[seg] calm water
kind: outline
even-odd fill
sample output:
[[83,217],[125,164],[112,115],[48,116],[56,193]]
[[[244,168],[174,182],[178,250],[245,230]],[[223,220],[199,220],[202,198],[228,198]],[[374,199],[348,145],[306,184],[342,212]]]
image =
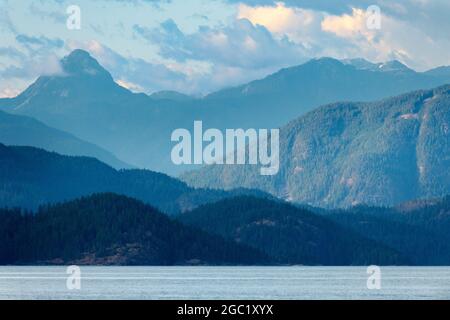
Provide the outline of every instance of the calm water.
[[382,268],[381,290],[368,290],[366,268],[356,267],[81,267],[81,290],[68,290],[66,284],[67,277],[65,267],[0,267],[0,299],[186,299],[190,300],[201,299],[223,300],[228,299],[450,299],[450,267],[441,268],[389,267]]

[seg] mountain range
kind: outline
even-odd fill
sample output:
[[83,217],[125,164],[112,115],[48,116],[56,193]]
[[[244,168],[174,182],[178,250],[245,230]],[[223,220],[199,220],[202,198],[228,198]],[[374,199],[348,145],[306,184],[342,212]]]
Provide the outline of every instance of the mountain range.
[[202,120],[205,128],[276,128],[321,105],[338,101],[370,101],[418,89],[432,88],[450,82],[450,74],[442,71],[428,72],[416,72],[397,62],[390,62],[381,68],[363,68],[355,62],[343,62],[330,58],[314,59],[302,65],[284,69],[261,80],[254,81],[247,84],[213,93],[201,98],[195,98],[172,92],[164,92],[150,96],[133,93],[118,85],[107,71],[85,51],[76,50],[60,61],[64,73],[51,76],[42,76],[16,98],[0,100],[0,109],[19,115],[30,116],[53,128],[64,131],[109,151],[119,159],[135,167],[146,168],[171,174],[177,174],[193,167],[177,166],[172,163],[170,153],[173,144],[170,140],[172,130],[180,128],[192,129],[194,120]]
[[[0,264],[203,265],[212,265],[446,265],[450,264],[450,210],[450,137],[450,67],[441,67],[418,73],[397,61],[374,63],[361,59],[339,60],[328,58],[314,59],[302,65],[284,69],[263,79],[195,98],[172,90],[151,94],[133,93],[115,82],[110,73],[85,51],[76,50],[61,60],[62,72],[51,76],[42,76],[16,98],[0,99],[0,209]],[[205,167],[175,166],[170,160],[172,131],[179,128],[191,130],[195,120],[202,120],[204,128],[280,128],[280,170],[276,176],[260,176],[260,165],[213,165]],[[181,180],[170,176],[180,174]]]
[[0,144],[0,207],[18,207],[23,209],[0,209],[0,264],[60,264],[129,265],[176,265],[197,264],[220,265],[226,264],[239,265],[297,265],[446,265],[450,262],[448,229],[450,225],[449,198],[409,202],[394,208],[383,208],[358,206],[348,210],[329,210],[290,204],[255,190],[240,190],[228,191],[189,188],[186,184],[163,174],[142,170],[116,170],[93,158],[64,156],[31,147],[8,147]]
[[292,121],[280,129],[280,172],[274,176],[261,176],[257,165],[212,165],[183,175],[183,180],[192,186],[225,189],[232,187],[256,188],[290,201],[328,208],[349,207],[360,204],[383,206],[391,206],[406,201],[423,198],[442,197],[450,193],[450,84],[429,90],[422,90],[370,103],[356,102],[334,103],[320,107]]

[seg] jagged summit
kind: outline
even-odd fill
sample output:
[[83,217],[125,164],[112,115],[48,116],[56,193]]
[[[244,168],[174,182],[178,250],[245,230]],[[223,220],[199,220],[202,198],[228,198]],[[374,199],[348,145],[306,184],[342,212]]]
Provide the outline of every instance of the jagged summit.
[[95,59],[86,51],[80,49],[76,49],[61,60],[61,64],[64,71],[69,75],[100,76],[111,78],[111,76],[108,71],[101,66],[96,59]]
[[[48,121],[43,115],[47,113],[52,114],[59,113],[72,107],[78,112],[84,109],[92,110],[93,107],[98,108],[99,104],[92,105],[88,103],[80,103],[81,100],[86,99],[88,100],[94,96],[96,101],[103,100],[117,99],[118,96],[129,93],[127,90],[117,85],[110,73],[100,65],[98,61],[87,52],[80,49],[76,49],[59,61],[63,70],[62,74],[50,75],[45,75],[40,77],[16,98],[16,106],[13,108],[18,112],[33,117],[53,127],[55,127],[66,132],[65,128],[60,128],[52,121]],[[80,104],[73,107],[72,101],[76,101]]]
[[376,63],[371,62],[363,58],[356,58],[354,59],[345,59],[341,60],[342,63],[353,66],[358,69],[361,70],[379,71],[386,72],[415,72],[404,64],[397,60],[393,60],[384,62]]
[[384,71],[414,71],[408,67],[404,64],[397,60],[392,60],[387,62],[378,64],[378,68]]

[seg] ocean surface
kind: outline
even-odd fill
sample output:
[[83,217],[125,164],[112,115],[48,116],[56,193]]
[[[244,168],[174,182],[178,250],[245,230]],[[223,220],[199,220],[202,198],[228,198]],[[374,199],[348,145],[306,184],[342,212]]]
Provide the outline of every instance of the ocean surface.
[[[0,267],[0,299],[74,299],[79,300],[130,299],[134,300],[175,299],[189,300],[208,299],[218,300],[241,299],[245,300],[274,299],[299,299],[303,300],[328,299],[450,299],[450,267],[381,267],[381,289],[368,289],[367,282],[369,276],[365,267],[81,267],[80,281],[68,278],[66,267]],[[80,284],[80,289],[73,289],[74,284]]]

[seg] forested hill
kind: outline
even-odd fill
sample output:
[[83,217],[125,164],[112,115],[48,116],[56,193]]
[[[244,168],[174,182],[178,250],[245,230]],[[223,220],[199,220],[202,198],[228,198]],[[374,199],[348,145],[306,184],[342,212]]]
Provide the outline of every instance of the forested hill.
[[325,217],[333,220],[344,227],[349,228],[373,240],[400,251],[415,265],[450,265],[450,195],[441,199],[416,201],[405,203],[395,208],[382,208],[361,206],[345,211],[320,211]]
[[0,264],[68,264],[91,265],[175,265],[198,264],[221,265],[240,265],[265,264],[270,261],[266,256],[258,251],[180,224],[149,206],[130,198],[113,194],[99,194],[55,206],[42,207],[37,214],[24,214],[17,210],[0,210]]
[[171,214],[194,208],[198,205],[241,194],[250,194],[264,197],[268,195],[256,190],[248,190],[242,189],[227,191],[196,189],[189,187],[183,182],[163,174],[145,170],[122,170],[118,171],[95,159],[86,157],[75,157],[65,156],[30,147],[5,146],[0,143],[0,207],[20,207],[30,209],[35,209],[40,205],[71,200],[94,193],[109,192],[126,195],[140,200],[152,205],[165,212]]
[[197,264],[220,265],[297,265],[450,265],[450,196],[442,199],[408,203],[396,208],[375,208],[360,206],[349,210],[329,211],[321,209],[314,213],[314,208],[299,208],[284,202],[245,196],[221,200],[178,215],[178,222],[139,201],[123,196],[108,193],[94,195],[65,203],[41,207],[37,213],[24,213],[17,209],[0,209],[0,264],[66,264],[70,263],[104,265],[176,265]]
[[238,187],[255,188],[269,192],[277,196],[293,202],[328,208],[346,208],[361,204],[376,206],[393,206],[406,201],[423,198],[442,197],[450,193],[450,84],[430,90],[421,90],[371,103],[342,102],[323,106],[297,119],[280,129],[280,172],[274,176],[260,176],[259,165],[213,165],[184,175],[183,180],[194,186],[226,189]]
[[401,254],[385,245],[380,244],[341,226],[321,216],[285,203],[243,196],[220,201],[216,203],[205,205],[179,216],[179,220],[184,223],[224,237],[256,248],[275,258],[279,263],[288,264],[323,265],[364,265],[377,264],[381,265],[404,264],[408,262]]

